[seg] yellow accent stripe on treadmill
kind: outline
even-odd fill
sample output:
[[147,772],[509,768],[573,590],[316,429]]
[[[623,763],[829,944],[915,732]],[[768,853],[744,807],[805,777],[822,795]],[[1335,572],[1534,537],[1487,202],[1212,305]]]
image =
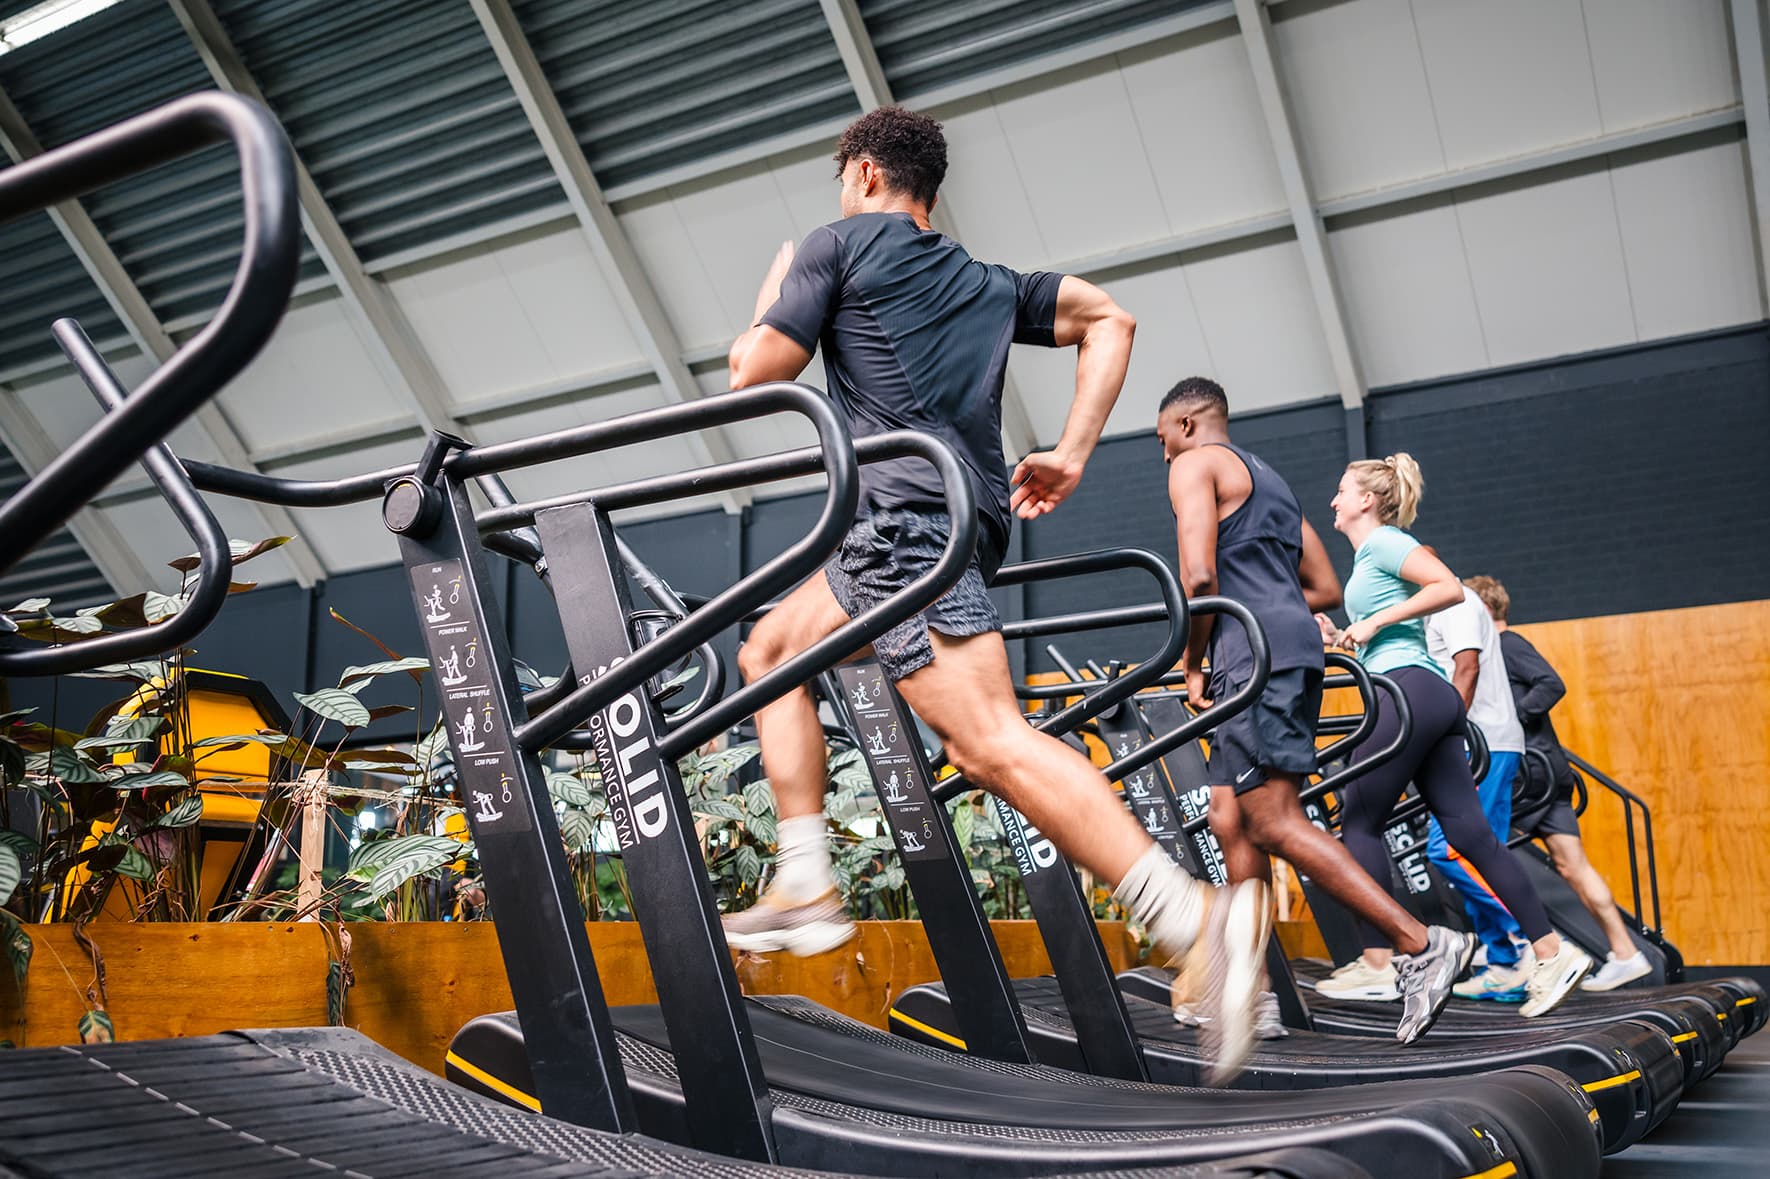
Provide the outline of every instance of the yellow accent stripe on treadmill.
[[1597,1124],[1600,1119],[1600,1115],[1596,1109],[1593,1109],[1588,1112],[1588,1119],[1590,1123]]
[[962,1051],[967,1050],[966,1042],[946,1032],[903,1014],[893,1007],[888,1013],[889,1018],[897,1020],[920,1032],[931,1036]]
[[1506,1179],[1519,1173],[1515,1162],[1507,1161],[1487,1170],[1464,1177],[1464,1179]]
[[1728,1014],[1724,1012],[1716,1012],[1717,1020],[1723,1022],[1727,1020]]
[[1641,1072],[1639,1068],[1607,1079],[1584,1084],[1580,1087],[1587,1093],[1591,1093],[1608,1089],[1626,1084],[1641,1077]]
[[1691,1031],[1674,1035],[1670,1038],[1674,1044],[1682,1044],[1698,1038],[1700,1033],[1696,1031]]
[[1748,996],[1736,1000],[1736,1007],[1746,1006],[1754,1004],[1758,1001],[1757,996]]
[[477,1082],[536,1112],[541,1112],[541,1104],[537,1098],[505,1082],[462,1058],[451,1050],[446,1053],[446,1062]]

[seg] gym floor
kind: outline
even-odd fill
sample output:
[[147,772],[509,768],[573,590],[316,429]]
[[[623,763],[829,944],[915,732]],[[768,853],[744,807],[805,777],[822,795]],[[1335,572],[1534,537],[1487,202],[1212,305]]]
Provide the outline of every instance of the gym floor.
[[1764,1154],[1767,1141],[1763,1118],[1770,1109],[1770,1037],[1759,1035],[1746,1040],[1729,1053],[1721,1070],[1685,1097],[1669,1121],[1645,1141],[1604,1162],[1604,1179],[1707,1179],[1765,1173],[1770,1166]]

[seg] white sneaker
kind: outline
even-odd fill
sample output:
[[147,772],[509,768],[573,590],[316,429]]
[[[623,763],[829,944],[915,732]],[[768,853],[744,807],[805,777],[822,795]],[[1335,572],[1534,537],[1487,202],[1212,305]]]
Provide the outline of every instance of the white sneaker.
[[1592,959],[1568,939],[1562,937],[1559,951],[1552,957],[1538,960],[1526,984],[1527,997],[1519,1012],[1522,1017],[1531,1018],[1544,1014],[1558,1005],[1593,966]]
[[1620,959],[1613,953],[1609,954],[1603,966],[1580,984],[1580,990],[1590,992],[1607,992],[1618,988],[1634,980],[1648,976],[1653,971],[1644,953],[1638,951],[1631,957]]
[[1398,977],[1393,962],[1382,970],[1371,968],[1360,955],[1333,972],[1329,977],[1317,983],[1316,989],[1319,994],[1331,998],[1378,1002],[1399,1000]]

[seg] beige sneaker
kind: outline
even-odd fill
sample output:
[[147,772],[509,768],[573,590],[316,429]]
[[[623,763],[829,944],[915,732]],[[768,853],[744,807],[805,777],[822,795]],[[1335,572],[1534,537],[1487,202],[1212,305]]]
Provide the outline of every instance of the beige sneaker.
[[728,945],[739,950],[761,953],[786,950],[797,956],[809,956],[836,948],[853,938],[858,930],[848,917],[839,894],[831,888],[809,902],[793,902],[768,891],[748,910],[722,918],[722,924]]
[[1539,958],[1526,984],[1527,997],[1519,1012],[1522,1017],[1529,1018],[1541,1015],[1554,1008],[1571,993],[1575,986],[1594,966],[1592,958],[1563,936],[1558,954],[1547,959]]
[[1395,1001],[1401,997],[1398,987],[1398,975],[1392,963],[1381,971],[1369,966],[1361,955],[1336,970],[1327,978],[1317,983],[1316,989],[1319,994],[1330,998],[1377,1002]]
[[1270,930],[1270,892],[1263,881],[1251,880],[1214,891],[1202,934],[1194,943],[1186,961],[1187,974],[1198,981],[1199,992],[1195,1010],[1198,1019],[1201,1046],[1211,1065],[1206,1082],[1214,1087],[1228,1085],[1241,1071],[1254,1045],[1256,1016],[1266,945]]

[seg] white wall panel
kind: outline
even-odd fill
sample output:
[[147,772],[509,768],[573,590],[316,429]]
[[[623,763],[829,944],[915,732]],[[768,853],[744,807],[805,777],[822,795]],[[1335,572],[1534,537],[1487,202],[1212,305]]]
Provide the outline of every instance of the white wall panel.
[[948,172],[943,188],[968,250],[976,257],[1026,270],[1059,260],[1043,237],[994,102],[986,98],[973,105],[943,116],[943,128],[948,141]]
[[1273,10],[1275,47],[1282,75],[1286,78],[1302,151],[1317,198],[1340,196],[1443,171],[1444,159],[1409,0],[1350,0],[1322,5],[1287,4]]
[[1233,411],[1251,410],[1334,395],[1337,388],[1298,245],[1292,240],[1197,260],[1186,264],[1187,279],[1217,378],[1227,391]]
[[1065,71],[1040,89],[1002,90],[995,95],[997,108],[1043,242],[1055,261],[1084,257],[1131,244],[1168,237],[1170,228],[1121,75],[1116,68]]
[[1639,338],[1649,340],[1756,320],[1763,316],[1749,211],[1743,141],[1615,167],[1612,178]]
[[[640,362],[644,356],[583,232],[575,227],[499,248],[494,256],[507,282],[513,307],[525,317],[554,379]],[[526,367],[530,358],[510,356],[514,343],[482,338],[481,342],[498,366],[492,377],[496,384],[460,385],[454,389],[458,397],[516,387],[518,366]]]
[[392,388],[364,342],[361,328],[339,299],[327,298],[291,308],[260,355],[217,399],[249,449],[281,448],[332,435],[359,426],[411,416],[407,403]]
[[[1138,319],[1138,327],[1126,382],[1106,428],[1107,435],[1151,431],[1162,395],[1180,379],[1192,375],[1217,376],[1190,288],[1188,267],[1171,267],[1111,281],[1107,286],[1116,301]],[[1074,350],[1061,350],[1070,373],[1070,386],[1073,394]],[[1048,438],[1054,442],[1059,434],[1054,431]],[[1061,430],[1061,416],[1056,429]]]
[[1532,187],[1459,201],[1457,211],[1491,363],[1502,365],[1629,343],[1637,337],[1608,173],[1598,172],[1547,181]]
[[673,190],[678,215],[710,286],[708,293],[721,309],[721,329],[711,337],[689,336],[677,325],[687,347],[727,340],[749,326],[758,288],[780,243],[801,237],[773,170],[766,165],[755,165],[725,183],[701,188]]
[[[1142,145],[1172,234],[1233,222],[1285,208],[1285,199],[1242,40],[1225,25],[1119,55],[1124,87],[1128,94]],[[1126,233],[1119,244],[1133,244],[1137,240]]]
[[[793,230],[791,236],[796,244],[816,228],[840,218],[840,186],[835,177],[835,166],[829,150],[821,150],[816,153],[777,158],[770,164],[774,182],[785,204]],[[746,315],[750,309],[747,305],[743,310]]]
[[[681,341],[688,347],[719,342],[734,334],[727,315],[712,287],[712,283],[674,201],[666,193],[621,206],[619,217]],[[768,256],[764,254],[761,266],[766,267]]]
[[1601,130],[1580,0],[1413,0],[1413,10],[1448,166],[1455,168],[1510,157],[1530,150],[1596,136]]
[[1356,347],[1369,385],[1379,387],[1428,377],[1479,370],[1487,365],[1487,354],[1454,206],[1448,201],[1379,220],[1335,227],[1328,235],[1329,247],[1336,265]]
[[1740,99],[1729,34],[1726,0],[1585,0],[1583,8],[1604,131],[1612,131],[1654,123],[1735,103]]

